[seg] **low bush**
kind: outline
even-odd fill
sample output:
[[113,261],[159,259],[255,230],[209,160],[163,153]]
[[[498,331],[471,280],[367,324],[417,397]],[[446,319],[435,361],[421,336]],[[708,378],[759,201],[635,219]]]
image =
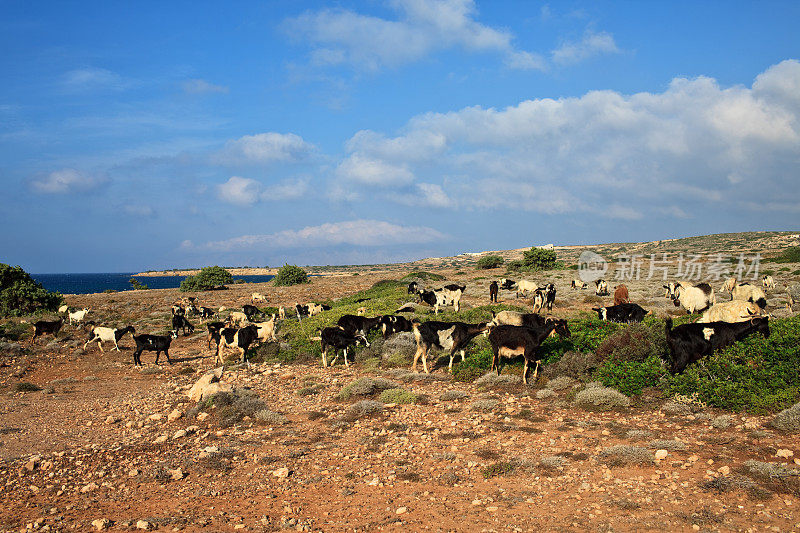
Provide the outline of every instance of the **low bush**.
[[601,461],[611,466],[620,466],[632,464],[649,464],[653,462],[654,456],[648,449],[636,446],[624,445],[618,445],[602,450],[599,455]]
[[34,392],[42,390],[42,388],[35,384],[28,382],[17,382],[12,387],[12,392]]
[[474,411],[492,411],[499,406],[499,401],[494,399],[481,399],[474,402],[470,404],[470,409]]
[[305,270],[295,265],[289,265],[287,264],[279,269],[273,281],[274,286],[289,286],[307,283],[310,281]]
[[800,403],[796,403],[795,405],[780,412],[771,420],[770,425],[779,430],[787,432],[794,432],[800,430]]
[[795,246],[786,249],[780,254],[778,256],[771,258],[765,258],[764,260],[765,262],[769,261],[777,263],[800,263],[800,246]]
[[384,403],[407,404],[413,404],[419,402],[419,397],[418,395],[400,388],[393,388],[382,391],[379,397],[379,400]]
[[577,393],[575,397],[575,404],[587,410],[600,411],[607,411],[623,409],[630,406],[630,401],[625,395],[614,389],[599,386],[595,387],[587,388]]
[[414,271],[401,278],[402,281],[411,281],[417,279],[425,281],[441,281],[447,279],[443,275],[432,273],[424,271]]
[[447,401],[458,400],[466,398],[470,395],[464,391],[456,390],[449,390],[442,393],[439,398],[442,401]]
[[342,400],[346,400],[356,396],[370,396],[389,389],[400,389],[399,384],[393,381],[382,378],[363,377],[344,387],[336,397]]
[[61,294],[48,291],[19,266],[15,267],[6,264],[0,263],[0,316],[21,316],[40,311],[56,312],[63,299]]
[[504,263],[504,259],[500,256],[496,255],[489,255],[481,257],[477,262],[475,266],[479,269],[492,269],[500,267]]
[[259,422],[263,424],[270,425],[280,425],[288,423],[288,419],[283,415],[279,413],[272,411],[268,409],[260,409],[254,413],[253,417]]
[[347,421],[354,421],[368,415],[376,414],[382,412],[384,408],[384,404],[382,402],[371,400],[362,400],[350,406],[343,415],[343,419]]
[[188,277],[181,282],[180,291],[184,292],[195,291],[204,291],[214,289],[218,287],[233,283],[233,276],[225,269],[219,266],[203,267],[198,274]]

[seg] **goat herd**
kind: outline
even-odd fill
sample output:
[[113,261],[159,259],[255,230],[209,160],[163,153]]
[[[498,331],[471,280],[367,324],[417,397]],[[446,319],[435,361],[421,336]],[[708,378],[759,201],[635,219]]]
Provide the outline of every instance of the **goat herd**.
[[[490,283],[489,292],[490,302],[496,303],[500,289],[515,290],[517,296],[529,294],[533,295],[533,313],[508,311],[494,312],[492,321],[476,323],[408,320],[402,313],[415,312],[415,302],[431,305],[437,315],[441,307],[452,306],[458,313],[466,285],[450,284],[435,290],[421,289],[415,281],[408,285],[408,294],[416,296],[417,301],[403,305],[391,315],[365,317],[366,307],[359,308],[358,315],[347,314],[340,317],[335,326],[322,328],[313,340],[320,340],[323,366],[328,367],[331,351],[334,356],[331,365],[337,360],[339,351],[343,352],[345,365],[349,366],[348,349],[359,344],[370,346],[366,336],[372,329],[379,329],[384,338],[399,332],[412,332],[417,344],[412,369],[416,371],[419,360],[427,374],[429,351],[434,348],[448,352],[450,371],[457,353],[464,361],[466,346],[478,335],[485,332],[493,350],[492,370],[500,374],[502,359],[524,356],[523,380],[526,384],[530,363],[535,363],[534,381],[539,369],[538,349],[548,336],[570,337],[567,319],[542,316],[540,310],[552,311],[557,289],[552,282],[541,286],[532,281],[503,279]],[[756,332],[769,336],[766,294],[759,286],[729,278],[720,289],[731,294],[730,301],[717,303],[713,288],[707,283],[674,282],[664,286],[664,295],[689,313],[705,311],[697,322],[672,327],[672,319],[667,317],[665,330],[671,358],[669,371],[680,374],[689,364]],[[131,333],[136,345],[133,355],[135,366],[141,365],[140,357],[143,351],[156,352],[156,365],[162,351],[171,364],[168,351],[172,340],[182,331],[185,337],[195,331],[188,319],[191,315],[210,320],[206,325],[208,349],[216,345],[215,362],[223,363],[223,350],[232,349],[238,352],[243,363],[247,363],[247,349],[259,342],[278,341],[275,334],[278,321],[286,318],[286,309],[282,306],[267,320],[256,322],[256,317],[267,318],[257,306],[246,303],[240,311],[230,311],[225,321],[213,321],[225,308],[214,309],[199,305],[196,298],[188,297],[172,304],[171,335],[136,334],[133,326],[118,328],[101,327],[85,321],[90,308],[73,311],[63,305],[58,312],[64,316],[55,321],[35,321],[33,340],[46,333],[56,336],[67,318],[71,324],[91,326],[84,348],[95,341],[103,353],[103,342],[111,342],[119,352],[118,342],[127,332]],[[627,286],[619,285],[614,288],[614,305],[593,309],[601,320],[622,323],[641,322],[649,312],[637,304],[630,302]],[[309,302],[305,305],[296,304],[294,309],[298,320],[330,310],[329,306]],[[596,296],[609,296],[607,281],[597,279],[594,283]],[[771,276],[763,276],[763,289],[774,289],[775,285]],[[572,290],[586,289],[588,284],[580,280],[572,280]],[[267,301],[261,293],[252,293],[252,304]]]

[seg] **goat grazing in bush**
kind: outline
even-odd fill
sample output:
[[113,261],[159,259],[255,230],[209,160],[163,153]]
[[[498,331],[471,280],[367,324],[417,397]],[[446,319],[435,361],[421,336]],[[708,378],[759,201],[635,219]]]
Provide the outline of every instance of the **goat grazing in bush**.
[[449,351],[450,360],[448,367],[451,372],[455,353],[460,352],[462,362],[465,358],[465,350],[467,345],[473,338],[487,329],[489,322],[483,322],[476,324],[468,324],[461,322],[446,322],[432,321],[421,323],[415,319],[412,323],[412,328],[417,344],[417,350],[414,357],[412,369],[415,373],[418,360],[422,357],[423,368],[425,373],[429,373],[427,362],[429,350],[433,347]]
[[334,358],[330,364],[332,366],[338,357],[338,350],[343,350],[345,366],[349,366],[347,355],[348,346],[354,346],[360,343],[368,345],[365,337],[358,333],[353,333],[346,331],[342,328],[338,327],[327,327],[322,330],[320,336],[323,367],[328,367],[328,353],[331,348],[334,352]]
[[493,357],[491,370],[496,370],[499,376],[501,372],[501,358],[512,358],[522,355],[525,361],[523,372],[523,383],[528,384],[527,375],[529,366],[531,362],[535,361],[534,382],[537,378],[540,361],[537,357],[538,350],[542,343],[555,330],[562,338],[571,336],[566,319],[555,319],[546,322],[545,326],[540,329],[536,329],[525,326],[503,325],[490,328],[488,337],[492,347]]

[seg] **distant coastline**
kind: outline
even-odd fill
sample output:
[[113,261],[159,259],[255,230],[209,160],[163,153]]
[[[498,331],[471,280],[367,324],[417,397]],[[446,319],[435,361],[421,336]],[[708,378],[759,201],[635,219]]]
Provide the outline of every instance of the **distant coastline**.
[[[174,276],[191,276],[199,273],[201,269],[186,269],[184,270],[173,270],[153,271],[141,272],[133,275],[137,277],[151,277]],[[276,275],[278,269],[270,268],[224,268],[234,276],[263,275]]]

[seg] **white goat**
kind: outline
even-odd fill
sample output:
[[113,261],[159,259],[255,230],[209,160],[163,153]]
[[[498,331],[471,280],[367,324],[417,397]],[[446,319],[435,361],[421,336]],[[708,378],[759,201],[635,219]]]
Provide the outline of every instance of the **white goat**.
[[757,304],[761,309],[765,309],[767,305],[766,295],[762,289],[749,283],[740,283],[735,287],[731,293],[731,300],[737,300],[748,301]]
[[707,310],[697,322],[699,323],[720,322],[726,322],[730,323],[743,322],[749,320],[752,315],[761,314],[761,310],[755,303],[738,300],[717,303]]
[[702,283],[695,286],[689,286],[685,287],[679,284],[675,287],[673,299],[675,306],[682,306],[689,314],[701,311],[710,307],[716,303],[716,299],[714,294],[714,290],[707,283]]
[[731,278],[727,278],[720,289],[721,292],[726,292],[730,293],[733,290],[737,283],[737,278],[735,277],[729,277]]
[[90,336],[84,345],[84,351],[90,342],[97,342],[101,353],[104,353],[102,342],[112,342],[117,352],[119,350],[118,343],[125,334],[129,332],[134,335],[136,329],[132,326],[128,326],[124,328],[92,327]]
[[272,341],[277,341],[277,338],[275,334],[276,319],[276,315],[274,313],[269,321],[261,322],[254,322],[253,325],[257,326],[258,330],[258,340],[263,342]]
[[262,294],[257,292],[253,292],[251,296],[251,300],[254,305],[257,302],[262,302],[266,303],[266,297]]
[[83,309],[68,313],[70,325],[73,325],[73,323],[80,323],[84,321],[87,315],[91,308],[83,308]]
[[227,320],[230,324],[241,328],[247,325],[248,323],[247,315],[242,312],[235,311],[230,313],[230,314],[227,318]]

